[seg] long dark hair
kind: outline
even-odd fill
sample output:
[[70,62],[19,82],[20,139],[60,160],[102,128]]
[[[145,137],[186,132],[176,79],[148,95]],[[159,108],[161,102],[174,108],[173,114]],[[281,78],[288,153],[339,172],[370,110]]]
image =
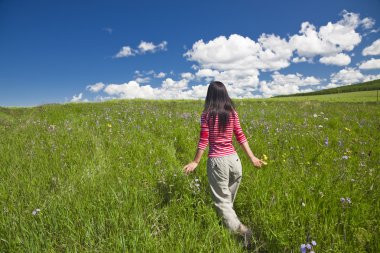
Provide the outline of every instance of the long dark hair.
[[233,102],[229,96],[225,86],[222,82],[218,81],[214,81],[209,84],[204,107],[204,112],[209,114],[209,124],[212,120],[212,125],[215,125],[216,116],[218,116],[218,126],[219,132],[224,132],[229,121],[229,117],[235,106]]

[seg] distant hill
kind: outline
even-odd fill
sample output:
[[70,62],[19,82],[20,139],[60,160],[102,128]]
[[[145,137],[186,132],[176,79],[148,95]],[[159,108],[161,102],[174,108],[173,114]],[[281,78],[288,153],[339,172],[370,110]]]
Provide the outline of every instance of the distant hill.
[[361,83],[344,86],[340,86],[340,87],[321,90],[305,93],[299,93],[288,95],[284,95],[274,96],[277,97],[283,97],[304,96],[321,95],[332,94],[343,93],[354,92],[363,91],[380,90],[380,79],[379,79],[371,81],[362,83]]

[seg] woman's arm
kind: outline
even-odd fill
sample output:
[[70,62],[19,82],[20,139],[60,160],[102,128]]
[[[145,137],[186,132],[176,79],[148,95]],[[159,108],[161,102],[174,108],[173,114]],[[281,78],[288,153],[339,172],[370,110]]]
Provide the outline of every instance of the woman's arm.
[[193,161],[185,166],[183,171],[187,174],[188,174],[195,170],[195,169],[198,165],[204,152],[204,151],[208,145],[209,139],[208,141],[209,133],[208,122],[205,113],[202,113],[201,118],[201,126],[199,139],[197,151]]
[[253,165],[257,167],[262,167],[260,166],[265,165],[267,164],[266,162],[259,159],[253,154],[248,143],[248,141],[246,141],[240,144],[240,145],[244,151],[250,159]]
[[184,167],[184,171],[187,175],[188,174],[195,170],[195,169],[198,165],[204,152],[204,150],[199,148],[198,147],[194,160],[188,164]]

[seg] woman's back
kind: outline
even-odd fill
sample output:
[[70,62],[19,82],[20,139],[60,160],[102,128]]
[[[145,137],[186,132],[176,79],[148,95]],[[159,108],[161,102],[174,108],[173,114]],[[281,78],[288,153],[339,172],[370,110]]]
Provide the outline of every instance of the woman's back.
[[217,114],[214,123],[209,114],[205,112],[202,113],[201,118],[201,127],[200,140],[198,146],[199,148],[204,149],[206,148],[208,143],[210,145],[209,152],[209,157],[220,157],[236,153],[236,152],[232,143],[232,136],[234,132],[237,140],[240,144],[247,140],[241,128],[239,118],[237,112],[233,110],[229,115],[229,119],[224,132],[219,130],[219,122]]

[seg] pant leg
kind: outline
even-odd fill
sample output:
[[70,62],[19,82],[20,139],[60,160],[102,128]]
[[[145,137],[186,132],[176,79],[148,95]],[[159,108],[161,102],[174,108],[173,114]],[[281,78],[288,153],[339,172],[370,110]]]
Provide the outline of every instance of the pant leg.
[[236,153],[235,155],[229,156],[228,161],[230,166],[230,170],[229,187],[231,194],[231,201],[233,204],[236,197],[236,196],[242,177],[242,167],[241,162],[238,155]]
[[[222,217],[224,225],[231,231],[235,232],[238,230],[241,223],[236,214],[233,208],[232,194],[229,186],[230,176],[230,164],[226,157],[219,157],[217,158],[209,158],[207,164],[207,173],[214,205],[219,215]],[[235,183],[233,185],[234,193],[235,198],[237,188]]]

